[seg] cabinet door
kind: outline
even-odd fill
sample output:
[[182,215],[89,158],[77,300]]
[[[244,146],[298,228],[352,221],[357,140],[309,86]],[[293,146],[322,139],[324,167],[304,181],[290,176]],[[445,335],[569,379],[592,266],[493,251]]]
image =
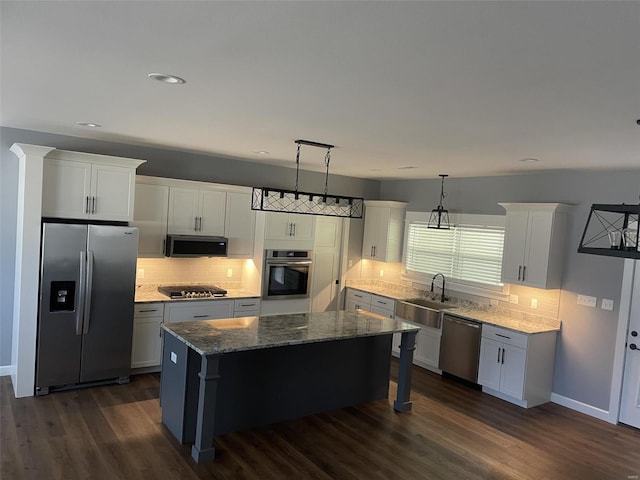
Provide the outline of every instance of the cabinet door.
[[524,253],[527,245],[528,211],[510,211],[507,214],[503,255],[503,265],[502,274],[503,282],[512,284],[521,283],[522,273],[522,269],[524,265]]
[[480,358],[479,362],[478,383],[481,385],[492,389],[498,391],[500,390],[501,372],[501,352],[502,344],[494,340],[483,337],[481,341]]
[[265,238],[269,240],[291,240],[293,236],[293,228],[291,219],[289,214],[272,212],[266,212]]
[[441,334],[439,330],[428,328],[430,327],[422,327],[416,337],[416,347],[414,359],[426,366],[437,369],[439,364],[439,355]]
[[500,380],[500,391],[503,393],[521,400],[523,399],[524,391],[526,360],[526,356],[527,350],[510,345],[502,344],[503,352],[501,375]]
[[378,239],[380,220],[380,208],[372,207],[367,207],[365,214],[363,239],[362,258],[375,259],[374,250],[378,243]]
[[83,219],[88,218],[87,202],[90,196],[91,182],[91,164],[87,163],[67,161],[63,160],[45,159],[43,169],[42,213],[43,217]]
[[199,199],[199,190],[179,187],[170,187],[169,196],[168,229],[168,234],[180,234],[193,235],[198,234],[196,230],[198,213]]
[[199,195],[200,199],[199,208],[199,228],[197,234],[217,236],[224,236],[225,230],[226,192],[216,191],[202,190]]
[[135,176],[135,169],[108,165],[93,164],[92,168],[91,185],[91,190],[93,198],[93,212],[89,217],[96,220],[104,220],[129,222],[133,220],[134,206]]
[[392,319],[396,318],[395,317],[394,311],[389,309],[374,305],[372,305],[370,309],[371,312]]
[[393,334],[392,347],[392,353],[393,355],[398,357],[400,353],[401,335],[403,334],[399,333],[395,333]]
[[230,258],[253,258],[255,222],[255,213],[251,208],[251,193],[228,192],[226,196],[225,236],[229,239],[227,256]]
[[366,310],[368,311],[370,307],[368,304],[364,304],[355,300],[351,299],[347,299],[345,302],[345,310],[354,310],[359,309]]
[[293,225],[293,236],[295,240],[309,241],[313,241],[314,237],[314,217],[310,215],[294,214],[289,214],[289,220]]
[[537,212],[533,211],[529,213],[528,232],[528,241],[524,263],[525,269],[523,273],[523,283],[527,285],[545,288],[547,281],[547,274],[549,265],[552,231],[553,213],[549,212]]
[[131,225],[139,228],[139,234],[138,257],[159,257],[164,255],[164,246],[166,239],[167,227],[168,209],[169,187],[158,185],[140,184],[136,184],[135,197],[134,219]]
[[161,361],[162,330],[161,327],[163,321],[163,317],[143,317],[134,319],[132,346],[132,351],[131,368],[136,368],[156,366],[160,365]]

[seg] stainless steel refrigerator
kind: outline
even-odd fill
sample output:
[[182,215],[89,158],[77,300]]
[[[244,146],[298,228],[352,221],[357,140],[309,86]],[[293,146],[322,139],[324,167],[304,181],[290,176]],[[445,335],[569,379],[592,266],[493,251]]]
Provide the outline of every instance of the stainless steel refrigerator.
[[64,389],[107,381],[127,382],[130,374],[138,232],[137,228],[120,226],[43,223],[42,237],[36,376],[36,394],[43,395],[54,389]]

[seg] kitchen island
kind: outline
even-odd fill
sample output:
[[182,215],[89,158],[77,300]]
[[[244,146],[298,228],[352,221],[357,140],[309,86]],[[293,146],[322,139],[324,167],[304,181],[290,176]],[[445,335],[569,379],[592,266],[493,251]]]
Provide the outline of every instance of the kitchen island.
[[170,324],[165,324],[160,401],[163,423],[182,444],[193,444],[192,456],[198,463],[215,458],[214,436],[388,397],[392,333],[402,333],[397,395],[393,405],[396,411],[403,412],[410,410],[411,367],[417,327],[361,310],[235,318]]

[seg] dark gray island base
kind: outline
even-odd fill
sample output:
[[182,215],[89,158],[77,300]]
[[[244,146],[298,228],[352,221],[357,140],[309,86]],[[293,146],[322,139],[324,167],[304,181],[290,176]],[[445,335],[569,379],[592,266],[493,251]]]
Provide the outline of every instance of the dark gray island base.
[[200,321],[196,322],[165,324],[160,400],[163,423],[182,444],[193,444],[192,455],[198,463],[214,459],[213,437],[227,433],[345,407],[388,397],[392,333],[402,332],[398,386],[394,409],[401,412],[410,411],[411,368],[417,328],[409,324],[359,310]]

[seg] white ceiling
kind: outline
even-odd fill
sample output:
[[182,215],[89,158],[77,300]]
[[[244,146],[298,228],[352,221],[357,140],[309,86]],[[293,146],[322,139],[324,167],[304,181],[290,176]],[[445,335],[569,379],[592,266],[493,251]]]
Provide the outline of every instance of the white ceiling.
[[[295,138],[335,144],[329,172],[364,178],[433,178],[444,172],[453,177],[502,174],[555,169],[640,168],[640,32],[640,1],[444,1],[440,2],[302,1],[101,2],[97,1],[1,1],[1,36],[0,119],[3,126],[248,159],[254,161],[295,167]],[[302,147],[301,169],[323,170],[323,150]],[[187,84],[172,87],[146,78],[153,71],[185,77]],[[79,127],[75,122],[96,122],[103,128]],[[537,158],[539,162],[520,162],[524,158]]]

